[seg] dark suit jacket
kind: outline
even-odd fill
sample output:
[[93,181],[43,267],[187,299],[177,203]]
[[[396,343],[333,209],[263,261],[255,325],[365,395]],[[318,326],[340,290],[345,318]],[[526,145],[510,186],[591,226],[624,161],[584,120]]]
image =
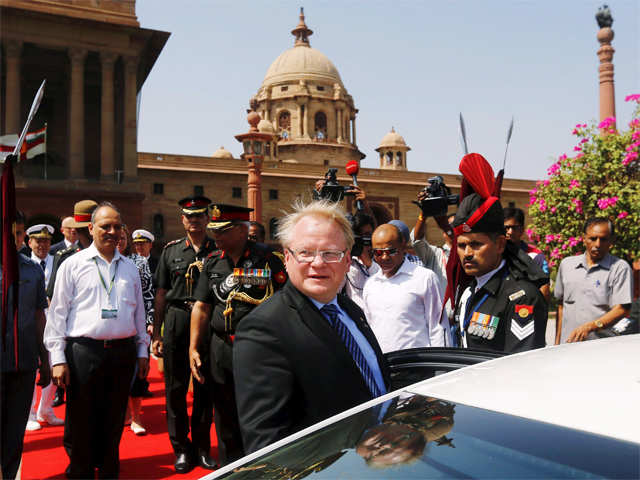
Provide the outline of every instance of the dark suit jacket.
[[[236,399],[245,452],[250,453],[286,436],[366,401],[371,400],[372,396],[357,366],[340,338],[312,302],[288,282],[285,287],[242,319],[236,331],[233,354]],[[389,385],[389,372],[385,359],[361,309],[347,297],[338,295],[338,304],[353,319],[376,353],[385,383]]]
[[49,254],[54,255],[59,251],[64,249],[67,248],[65,243],[63,239],[61,241],[57,243],[52,245],[50,249]]

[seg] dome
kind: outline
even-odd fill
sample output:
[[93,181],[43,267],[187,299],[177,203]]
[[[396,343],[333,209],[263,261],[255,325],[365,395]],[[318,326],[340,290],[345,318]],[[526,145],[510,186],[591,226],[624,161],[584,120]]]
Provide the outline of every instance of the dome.
[[395,132],[394,128],[392,127],[391,131],[385,135],[382,139],[378,149],[382,148],[395,147],[401,147],[408,148],[405,141],[402,136]]
[[227,150],[222,146],[212,155],[212,158],[217,159],[233,159],[233,155]]
[[337,83],[343,86],[340,76],[336,67],[324,54],[317,50],[305,45],[297,45],[281,54],[271,65],[267,71],[263,81],[263,86],[271,85],[282,82],[304,79],[325,82],[331,84]]
[[275,129],[272,123],[265,119],[261,119],[257,126],[257,127],[260,133],[275,134]]
[[291,32],[295,38],[294,47],[282,53],[271,65],[264,76],[262,87],[288,81],[297,81],[302,79],[318,81],[332,85],[336,83],[344,87],[337,69],[333,63],[322,53],[310,47],[309,38],[313,33],[305,23],[304,11],[301,7],[298,25]]

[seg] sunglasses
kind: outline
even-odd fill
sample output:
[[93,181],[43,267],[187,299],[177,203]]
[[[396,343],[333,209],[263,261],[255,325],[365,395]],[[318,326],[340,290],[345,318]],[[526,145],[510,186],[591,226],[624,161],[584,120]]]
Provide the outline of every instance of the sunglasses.
[[379,249],[373,249],[372,252],[375,257],[382,257],[385,253],[391,256],[397,255],[399,252],[398,248],[383,248]]

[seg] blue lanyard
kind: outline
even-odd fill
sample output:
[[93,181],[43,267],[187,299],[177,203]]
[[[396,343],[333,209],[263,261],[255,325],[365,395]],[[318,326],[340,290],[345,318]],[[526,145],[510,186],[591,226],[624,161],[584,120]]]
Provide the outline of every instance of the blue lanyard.
[[473,314],[478,308],[485,302],[489,295],[489,293],[486,293],[481,299],[475,306],[475,307],[470,310],[470,312],[465,312],[465,317],[463,325],[463,330],[462,334],[464,335],[466,330],[470,323],[471,318]]

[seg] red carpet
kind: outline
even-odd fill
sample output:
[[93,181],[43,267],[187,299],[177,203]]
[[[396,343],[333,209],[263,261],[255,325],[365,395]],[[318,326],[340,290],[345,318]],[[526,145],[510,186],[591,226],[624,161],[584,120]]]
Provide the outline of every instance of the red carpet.
[[[212,472],[198,467],[187,474],[176,474],[173,465],[175,458],[168,438],[165,415],[164,381],[157,369],[156,361],[152,359],[149,377],[150,389],[153,394],[153,398],[143,399],[142,406],[142,419],[147,431],[147,436],[136,436],[126,425],[120,442],[121,479],[196,479]],[[44,424],[42,430],[26,432],[22,466],[22,480],[65,479],[64,471],[68,464],[68,458],[62,444],[63,426],[53,427]],[[217,459],[215,430],[212,425],[211,437],[213,446],[211,455]],[[64,405],[54,409],[57,417],[64,418]],[[189,395],[189,409],[191,408],[191,399]]]

